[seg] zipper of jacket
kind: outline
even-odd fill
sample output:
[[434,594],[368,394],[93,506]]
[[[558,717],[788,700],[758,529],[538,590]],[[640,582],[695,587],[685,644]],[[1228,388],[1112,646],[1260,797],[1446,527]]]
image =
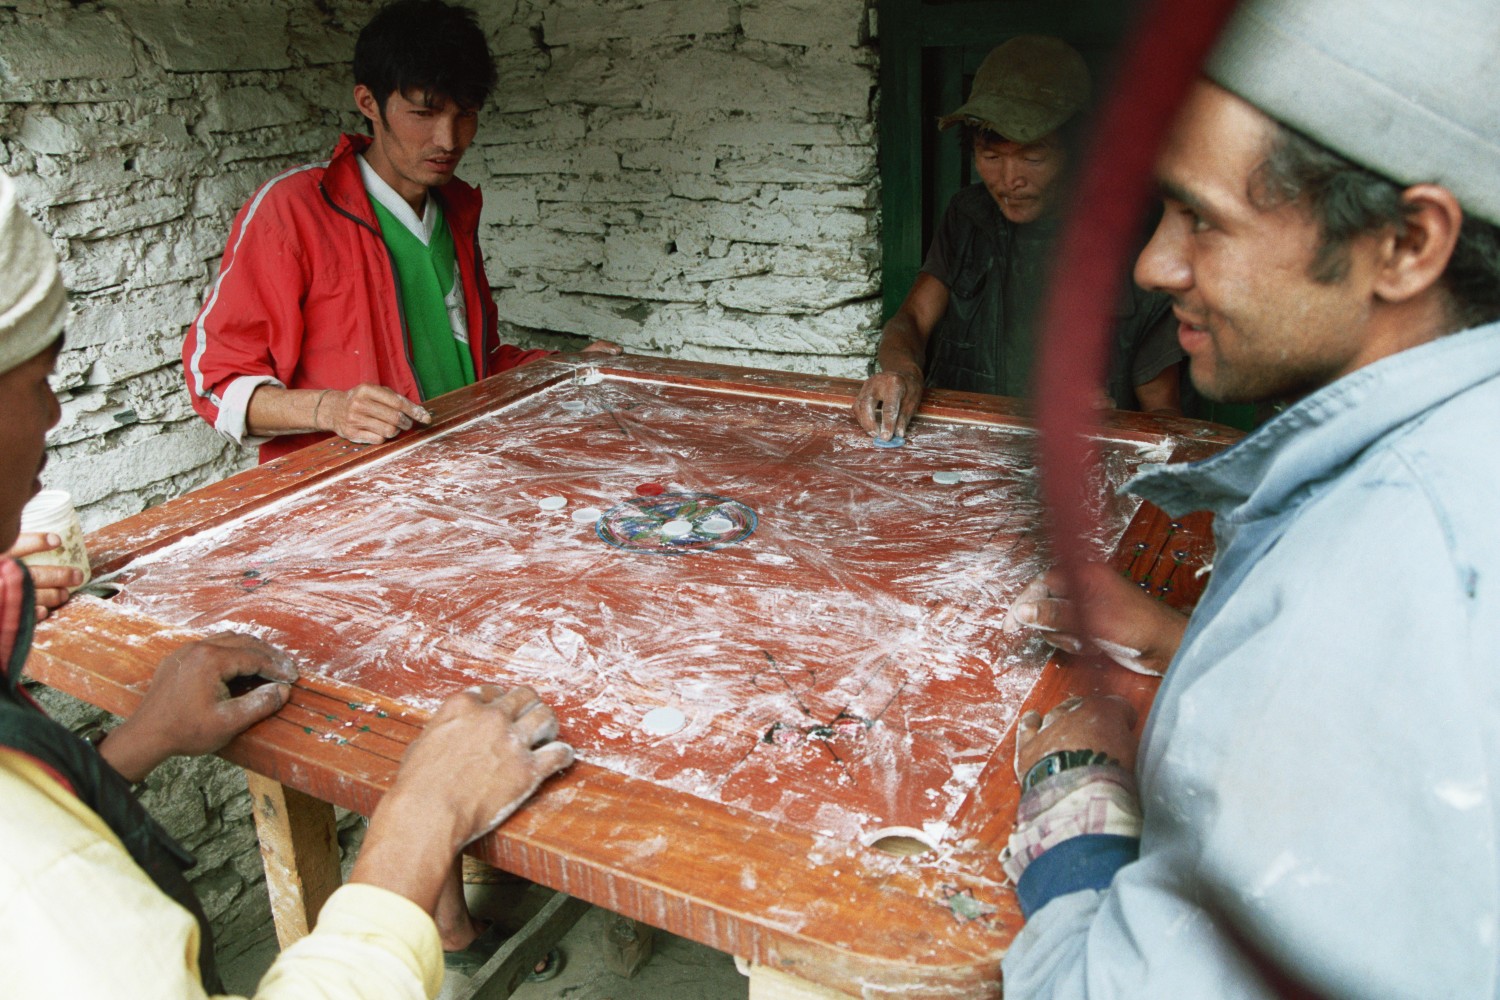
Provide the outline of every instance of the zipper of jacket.
[[[479,350],[482,371],[477,377],[483,379],[495,373],[489,369],[494,351],[498,349],[498,325],[497,328],[497,342],[494,346],[486,343],[484,338],[489,325],[486,316],[492,312],[497,313],[497,309],[491,297],[475,295],[480,299]],[[478,238],[478,227],[471,242],[474,272],[474,286],[477,292],[479,288],[479,276],[482,272],[482,258]]]
[[419,397],[418,402],[426,402],[425,392],[416,373],[416,369],[411,353],[409,329],[405,317],[403,300],[394,257],[378,229],[336,204],[320,180],[319,189],[331,209],[371,232],[376,236],[385,252],[390,266],[393,285],[396,295],[402,335],[403,350]]

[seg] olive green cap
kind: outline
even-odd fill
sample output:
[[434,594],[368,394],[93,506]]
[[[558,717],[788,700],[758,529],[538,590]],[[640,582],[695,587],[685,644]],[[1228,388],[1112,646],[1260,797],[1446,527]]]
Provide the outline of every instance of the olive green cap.
[[1049,36],[1021,35],[1002,43],[988,54],[975,75],[968,102],[938,120],[940,130],[959,124],[972,124],[1019,143],[1033,143],[1058,129],[1084,107],[1090,97],[1091,83],[1089,71],[1078,52],[1062,40]]

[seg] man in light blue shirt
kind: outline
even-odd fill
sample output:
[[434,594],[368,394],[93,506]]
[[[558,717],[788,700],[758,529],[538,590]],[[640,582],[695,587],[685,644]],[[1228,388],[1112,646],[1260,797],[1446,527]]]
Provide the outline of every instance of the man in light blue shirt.
[[[1129,712],[1110,700],[1073,700],[1022,721],[1018,762],[1025,790],[1006,859],[1029,920],[1004,962],[1006,997],[1492,997],[1500,978],[1500,674],[1500,206],[1500,122],[1494,9],[1481,0],[1249,0],[1231,24],[1157,160],[1166,214],[1136,266],[1139,284],[1171,294],[1194,385],[1212,400],[1292,404],[1249,438],[1213,459],[1144,473],[1127,487],[1175,515],[1206,508],[1216,515],[1213,578],[1190,619],[1180,618],[1101,566],[1082,578],[1082,592],[1061,593],[1055,576],[1037,580],[1011,607],[1009,628],[1034,628],[1067,650],[1095,644],[1129,666],[1166,672],[1138,745]],[[1099,636],[1078,634],[1076,601],[1088,601]]]

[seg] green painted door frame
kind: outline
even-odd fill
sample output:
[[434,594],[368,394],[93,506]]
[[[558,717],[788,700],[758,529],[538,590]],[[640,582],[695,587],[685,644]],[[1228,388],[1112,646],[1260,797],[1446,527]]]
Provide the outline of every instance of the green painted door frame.
[[1136,6],[1128,0],[878,0],[878,29],[880,44],[880,169],[882,193],[884,317],[888,318],[901,303],[915,279],[932,234],[950,197],[970,180],[970,166],[962,152],[956,130],[939,134],[935,119],[963,103],[973,75],[986,54],[997,44],[1018,34],[1047,34],[1063,38],[1081,52],[1097,79]]
[[[1136,0],[876,0],[880,49],[879,157],[882,192],[882,276],[883,320],[898,309],[914,282],[932,236],[953,193],[972,181],[972,167],[963,153],[957,129],[939,133],[936,119],[963,104],[975,71],[992,47],[1018,34],[1047,34],[1065,39],[1081,53],[1095,77],[1096,97],[1114,50],[1137,10]],[[1216,405],[1199,399],[1193,415],[1248,429],[1255,423],[1253,407]]]

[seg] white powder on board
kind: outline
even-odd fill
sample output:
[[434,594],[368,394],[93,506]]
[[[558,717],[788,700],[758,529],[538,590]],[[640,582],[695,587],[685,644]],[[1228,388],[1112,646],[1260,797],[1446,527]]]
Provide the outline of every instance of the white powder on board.
[[[1003,607],[1046,560],[1026,431],[936,422],[923,434],[926,452],[962,456],[970,483],[961,492],[916,485],[900,454],[874,452],[842,408],[728,398],[717,393],[608,380],[587,390],[600,412],[565,422],[555,420],[558,388],[425,438],[424,448],[400,451],[135,562],[123,602],[171,619],[185,590],[225,594],[217,610],[189,611],[181,624],[199,627],[255,621],[286,579],[290,613],[327,624],[297,661],[349,682],[399,675],[417,687],[403,702],[431,709],[445,684],[530,683],[549,701],[567,700],[580,753],[591,761],[717,801],[735,801],[750,773],[772,819],[804,795],[792,761],[814,763],[843,748],[855,770],[832,771],[835,794],[808,822],[836,837],[899,823],[943,830],[979,781],[976,755],[1007,727],[1036,677],[1040,646],[996,634]],[[761,524],[748,541],[714,553],[673,556],[623,555],[589,533],[539,528],[534,497],[560,491],[588,506],[572,515],[589,523],[649,481],[729,496],[756,507]],[[699,726],[663,747],[670,759],[641,754],[636,719],[660,700],[665,684],[686,718],[779,720],[808,729],[827,722],[841,704],[892,712],[857,745],[809,738],[790,749],[759,743],[761,732]],[[904,811],[896,768],[876,764],[912,754],[914,731],[947,759],[933,761],[918,815],[870,815],[836,793],[853,775]],[[976,705],[959,720],[939,718],[936,684],[975,684]],[[791,629],[806,637],[795,662],[768,664],[759,638]],[[260,539],[252,556],[267,581],[252,596],[235,583],[247,555],[232,548],[246,533]],[[1097,547],[1110,548],[1135,506],[1103,491],[1107,525]],[[728,769],[663,766],[689,746],[741,762]],[[578,428],[590,428],[609,449],[610,463],[579,459]],[[637,599],[623,600],[607,586],[611,566],[626,566]],[[1122,480],[1133,459],[1112,453],[1100,488]],[[785,485],[765,480],[787,456],[798,456]],[[959,538],[947,558],[932,558],[933,538]],[[797,691],[835,701],[799,709]],[[329,488],[353,480],[336,506]],[[286,645],[290,639],[267,625],[265,637]],[[537,631],[517,632],[517,623],[541,620]],[[505,426],[504,447],[494,447],[496,425]]]

